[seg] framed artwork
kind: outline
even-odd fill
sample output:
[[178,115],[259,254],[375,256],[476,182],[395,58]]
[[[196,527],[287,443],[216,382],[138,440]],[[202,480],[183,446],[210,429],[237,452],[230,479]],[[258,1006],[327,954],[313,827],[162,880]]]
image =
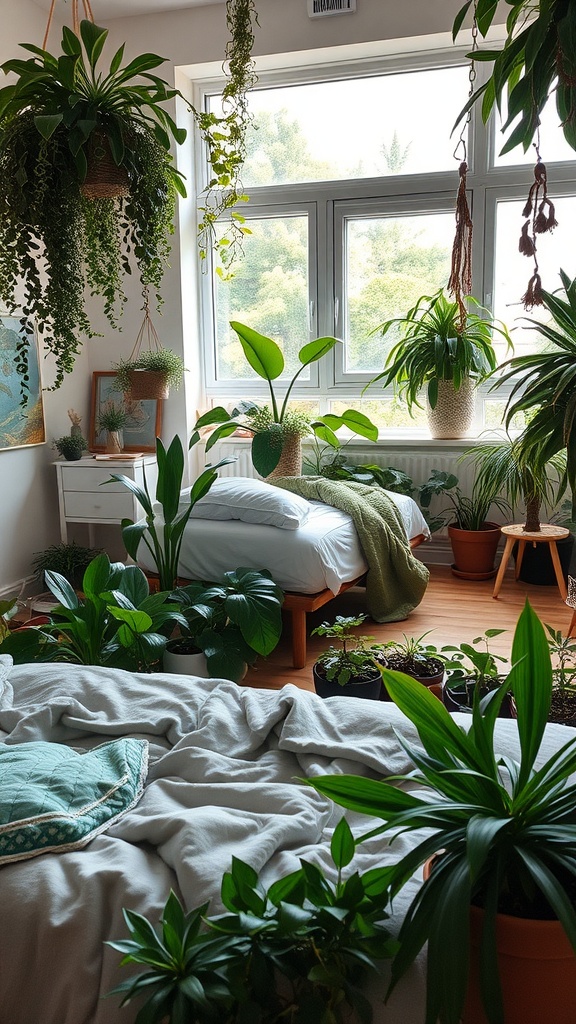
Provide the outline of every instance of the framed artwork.
[[[16,316],[0,314],[0,449],[10,449],[41,444],[46,442],[42,389],[39,364],[38,342],[35,332],[31,326],[23,326],[21,320]],[[21,404],[21,375],[17,372],[18,354],[18,347],[23,341],[27,344],[29,386],[28,399],[25,405]]]
[[90,428],[88,440],[90,452],[104,452],[106,444],[106,431],[100,428],[99,417],[102,410],[110,403],[123,407],[127,415],[127,422],[122,429],[123,437],[123,450],[127,452],[156,452],[156,437],[161,433],[162,402],[154,399],[133,401],[123,392],[114,386],[115,371],[93,372],[92,381]]

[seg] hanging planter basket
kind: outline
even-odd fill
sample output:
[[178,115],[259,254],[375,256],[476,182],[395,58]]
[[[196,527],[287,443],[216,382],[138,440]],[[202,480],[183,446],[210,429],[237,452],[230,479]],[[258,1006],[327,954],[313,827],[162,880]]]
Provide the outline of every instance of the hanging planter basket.
[[114,199],[129,196],[129,180],[127,170],[123,167],[118,166],[114,161],[107,137],[102,133],[94,132],[92,142],[88,156],[88,168],[85,180],[81,186],[82,195],[91,200],[102,199]]
[[169,388],[166,374],[159,371],[140,369],[136,369],[129,372],[130,387],[129,392],[130,398],[135,401],[146,400],[166,400],[169,396]]

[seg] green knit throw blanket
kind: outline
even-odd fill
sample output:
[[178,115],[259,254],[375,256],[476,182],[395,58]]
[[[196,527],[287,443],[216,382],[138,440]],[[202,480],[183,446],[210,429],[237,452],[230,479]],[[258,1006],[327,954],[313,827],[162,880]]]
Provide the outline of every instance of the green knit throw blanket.
[[405,619],[422,600],[429,580],[429,570],[412,554],[400,512],[395,504],[382,489],[355,482],[329,480],[319,476],[276,477],[270,482],[310,500],[316,500],[339,509],[350,515],[354,523],[369,568],[366,580],[366,603],[369,614],[376,622],[390,622]]

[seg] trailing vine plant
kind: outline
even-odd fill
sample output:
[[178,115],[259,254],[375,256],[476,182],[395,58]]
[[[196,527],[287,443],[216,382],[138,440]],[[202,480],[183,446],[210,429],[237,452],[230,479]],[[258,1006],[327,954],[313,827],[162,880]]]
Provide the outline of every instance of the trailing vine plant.
[[[253,24],[259,24],[254,0],[226,0],[226,20],[230,34],[223,67],[228,79],[222,94],[222,114],[194,109],[194,115],[202,138],[207,148],[211,176],[203,193],[204,204],[200,207],[201,219],[198,226],[198,242],[201,260],[205,260],[212,250],[221,262],[214,270],[223,280],[231,277],[231,268],[235,260],[243,252],[243,239],[251,231],[246,225],[246,218],[234,208],[238,203],[249,201],[242,185],[241,176],[246,154],[246,133],[253,120],[248,108],[247,94],[257,82],[252,55],[254,40]],[[221,237],[217,232],[217,222],[227,211],[231,211],[228,229]]]

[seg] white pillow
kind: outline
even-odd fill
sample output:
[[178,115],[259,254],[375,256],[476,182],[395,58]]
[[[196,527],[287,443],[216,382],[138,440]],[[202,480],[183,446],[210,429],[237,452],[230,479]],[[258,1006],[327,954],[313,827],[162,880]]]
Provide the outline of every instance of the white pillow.
[[[228,477],[216,480],[207,495],[196,503],[192,511],[192,517],[213,520],[240,520],[247,523],[272,526],[294,530],[305,524],[313,506],[306,499],[260,480],[242,477]],[[189,500],[190,488],[182,492],[181,498],[186,504]]]

